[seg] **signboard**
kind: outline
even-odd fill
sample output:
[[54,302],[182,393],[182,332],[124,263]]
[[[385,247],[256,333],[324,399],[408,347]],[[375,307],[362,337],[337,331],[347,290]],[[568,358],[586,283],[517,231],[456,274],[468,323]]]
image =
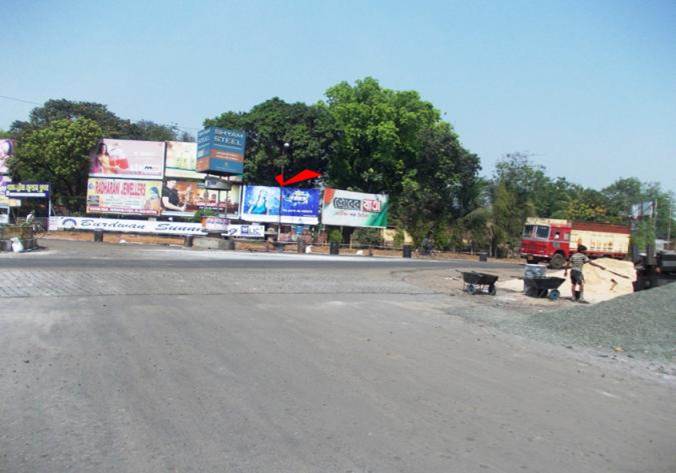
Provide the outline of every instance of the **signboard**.
[[[282,223],[316,225],[319,220],[319,189],[305,189],[284,187],[282,195],[281,219]],[[255,222],[279,222],[279,206],[280,188],[261,186],[244,186],[240,219]]]
[[101,230],[113,232],[142,233],[183,235],[202,235],[207,234],[203,231],[201,223],[183,222],[170,222],[124,219],[79,217],[49,217],[49,226],[50,230]]
[[202,130],[198,133],[197,150],[197,162],[196,167],[197,171],[218,174],[242,174],[245,148],[246,144],[246,134],[241,131],[224,129],[215,127],[209,127]]
[[655,211],[655,201],[645,201],[631,206],[631,218],[636,220],[637,219],[641,219],[645,217],[652,217]]
[[5,174],[9,172],[7,165],[7,159],[13,155],[14,147],[14,141],[9,139],[0,139],[0,174]]
[[9,182],[4,185],[5,191],[5,196],[11,198],[48,198],[50,193],[50,184],[38,182],[32,183],[13,183]]
[[[201,223],[185,222],[174,222],[141,220],[85,217],[49,217],[49,230],[100,230],[112,232],[141,233],[176,235],[207,235]],[[228,225],[226,231],[222,234],[234,237],[261,238],[264,236],[264,226],[255,224],[248,225]]]
[[265,229],[263,225],[255,224],[232,224],[228,225],[227,230],[224,234],[232,237],[255,238],[264,238],[265,234]]
[[165,176],[188,179],[195,179],[204,180],[205,174],[196,171],[196,163],[197,143],[188,142],[167,141],[166,147]]
[[148,179],[161,179],[163,175],[165,146],[164,142],[103,139],[98,145],[96,151],[90,156],[90,177],[106,177]]
[[322,214],[322,223],[328,225],[359,227],[376,227],[383,228],[387,226],[388,202],[388,196],[383,194],[370,194],[327,188],[324,192]]
[[240,185],[233,185],[230,191],[222,191],[211,189],[204,189],[199,182],[167,179],[162,190],[162,215],[192,217],[198,209],[210,209],[222,213],[226,213],[231,218],[238,218],[240,191]]
[[86,212],[92,213],[136,214],[154,216],[159,215],[162,209],[161,193],[162,189],[162,181],[153,181],[118,179],[108,179],[90,178],[88,182]]
[[12,207],[21,207],[21,201],[17,199],[11,199],[6,196],[6,186],[13,181],[9,176],[0,175],[0,205]]

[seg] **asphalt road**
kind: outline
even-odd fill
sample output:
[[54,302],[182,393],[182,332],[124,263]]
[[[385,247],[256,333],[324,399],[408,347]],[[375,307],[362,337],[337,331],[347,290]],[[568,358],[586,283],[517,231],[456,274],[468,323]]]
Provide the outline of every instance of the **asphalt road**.
[[[189,268],[182,272],[144,266],[122,269],[96,253],[85,255],[102,269],[88,273],[73,268],[58,254],[63,266],[46,268],[12,267],[0,285],[9,289],[45,275],[54,281],[52,288],[19,297],[0,297],[0,472],[451,472],[674,472],[676,467],[674,385],[650,381],[567,356],[565,347],[547,347],[505,335],[455,316],[467,311],[499,309],[414,288],[391,276],[391,271],[362,264],[336,270],[330,265],[282,270],[270,267],[230,272]],[[220,276],[224,278],[209,286],[206,281]],[[183,295],[170,294],[175,288],[184,288]],[[179,279],[172,287],[165,284],[171,278]],[[228,284],[235,278],[243,280],[241,285]]]

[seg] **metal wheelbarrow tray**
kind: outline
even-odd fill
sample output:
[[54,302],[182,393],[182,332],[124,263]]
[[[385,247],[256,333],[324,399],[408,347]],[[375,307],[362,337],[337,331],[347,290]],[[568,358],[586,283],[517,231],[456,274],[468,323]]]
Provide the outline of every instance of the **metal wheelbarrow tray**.
[[524,279],[526,296],[527,295],[534,297],[542,298],[546,297],[555,302],[560,296],[560,292],[558,289],[565,280],[565,278],[555,277],[542,277],[540,278],[528,278]]
[[483,292],[492,295],[496,294],[495,282],[498,280],[498,276],[490,274],[477,272],[473,271],[469,272],[458,271],[462,274],[464,284],[463,289],[470,294],[473,295],[479,292]]

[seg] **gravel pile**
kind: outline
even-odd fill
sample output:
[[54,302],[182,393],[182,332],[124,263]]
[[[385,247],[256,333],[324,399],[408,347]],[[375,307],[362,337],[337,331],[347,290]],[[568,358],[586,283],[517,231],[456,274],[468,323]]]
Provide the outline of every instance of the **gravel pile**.
[[676,354],[676,283],[650,290],[630,294],[591,306],[581,305],[557,311],[530,316],[522,328],[532,335],[544,336],[551,341],[575,345],[583,345],[620,351],[637,356],[673,361]]

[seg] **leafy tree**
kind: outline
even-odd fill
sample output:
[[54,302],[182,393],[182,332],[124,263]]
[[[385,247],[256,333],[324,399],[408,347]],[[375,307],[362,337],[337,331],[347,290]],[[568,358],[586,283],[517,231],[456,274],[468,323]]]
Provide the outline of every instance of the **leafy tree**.
[[[215,118],[205,120],[204,125],[244,130],[247,134],[247,142],[245,166],[245,181],[259,184],[276,185],[274,178],[280,171],[283,163],[285,167],[285,174],[290,175],[307,168],[325,175],[337,132],[327,111],[321,107],[299,103],[290,104],[278,98],[273,98],[255,106],[248,112],[226,112]],[[283,146],[287,141],[291,146],[285,151]]]
[[157,124],[150,121],[142,120],[134,123],[129,120],[119,118],[116,114],[108,110],[107,105],[91,102],[70,101],[65,99],[57,100],[48,100],[43,106],[34,108],[30,113],[28,121],[15,121],[11,126],[10,131],[13,136],[20,140],[27,133],[44,128],[54,121],[66,119],[73,120],[84,118],[96,122],[101,129],[103,137],[111,138],[156,141],[173,140],[177,139],[178,131],[176,127]]
[[8,131],[7,131],[0,129],[0,138],[11,138],[11,133]]
[[89,163],[89,154],[103,134],[101,127],[95,122],[85,117],[72,120],[64,119],[54,120],[42,128],[26,133],[17,144],[16,155],[9,160],[8,164],[12,175],[18,180],[27,181],[31,180],[51,182],[52,194],[57,200],[73,209],[83,207]]

